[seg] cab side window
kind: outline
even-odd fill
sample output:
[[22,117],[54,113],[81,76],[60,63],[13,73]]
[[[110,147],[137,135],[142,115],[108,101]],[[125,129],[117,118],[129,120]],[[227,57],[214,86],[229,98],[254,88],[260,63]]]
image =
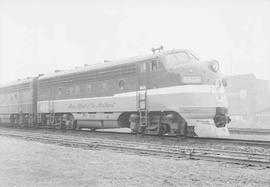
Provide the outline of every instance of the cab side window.
[[179,61],[183,63],[190,61],[190,59],[188,55],[186,54],[188,53],[182,52],[178,53],[175,54]]
[[150,71],[154,72],[159,70],[161,66],[160,63],[160,61],[158,60],[152,60],[151,63],[150,67]]

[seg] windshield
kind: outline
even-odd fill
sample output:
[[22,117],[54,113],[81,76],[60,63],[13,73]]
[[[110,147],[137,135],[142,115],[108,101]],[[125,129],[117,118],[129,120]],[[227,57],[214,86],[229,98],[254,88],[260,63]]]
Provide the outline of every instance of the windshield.
[[166,64],[168,68],[173,68],[182,64],[185,64],[191,62],[191,59],[189,55],[185,52],[179,52],[177,53],[166,55]]
[[199,61],[199,57],[192,53],[189,54],[191,54],[191,58],[196,61]]

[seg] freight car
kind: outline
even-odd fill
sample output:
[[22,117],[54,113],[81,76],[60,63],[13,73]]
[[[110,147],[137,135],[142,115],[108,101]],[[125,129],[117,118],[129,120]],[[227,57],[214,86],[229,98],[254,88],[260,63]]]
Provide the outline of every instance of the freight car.
[[92,130],[110,128],[128,127],[135,133],[158,134],[178,134],[182,135],[215,137],[228,135],[228,130],[226,125],[229,121],[226,97],[224,93],[225,82],[219,71],[219,62],[213,61],[201,62],[194,54],[187,50],[173,50],[163,51],[160,47],[157,53],[155,48],[152,55],[140,56],[117,61],[111,61],[66,71],[56,71],[51,74],[43,75],[0,87],[0,99],[1,103],[0,114],[1,121],[15,125],[29,125],[76,129],[88,128]]

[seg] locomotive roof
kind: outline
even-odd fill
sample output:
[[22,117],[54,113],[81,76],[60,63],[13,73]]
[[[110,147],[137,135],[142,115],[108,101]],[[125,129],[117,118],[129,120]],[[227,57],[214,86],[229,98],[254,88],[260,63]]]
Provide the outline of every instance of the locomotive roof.
[[[102,63],[92,64],[94,65],[85,66],[75,69],[68,70],[64,70],[59,72],[56,72],[40,76],[38,80],[45,80],[47,79],[59,77],[67,75],[81,73],[93,70],[99,70],[97,69],[107,68],[119,65],[129,64],[131,63],[143,61],[148,59],[152,59],[166,54],[176,53],[174,52],[188,51],[186,50],[179,50],[172,49],[174,50],[168,50],[153,54],[145,55],[138,56],[127,58],[121,60],[111,61]],[[29,77],[25,79],[21,79],[14,81],[8,83],[0,84],[0,88],[5,88],[19,85],[32,82],[34,78],[35,77]]]
[[3,88],[15,86],[23,84],[32,82],[34,78],[32,77],[28,77],[30,78],[22,79],[18,79],[18,80],[7,83],[2,84],[1,83],[0,88]]
[[65,75],[81,73],[93,70],[99,70],[97,69],[107,68],[120,65],[128,64],[136,62],[145,61],[143,60],[152,59],[161,56],[165,54],[169,54],[182,51],[187,51],[185,50],[178,50],[172,49],[174,50],[169,50],[163,51],[159,53],[152,54],[141,56],[137,56],[120,60],[94,64],[92,65],[80,67],[76,69],[68,70],[63,70],[59,72],[50,73],[50,74],[43,75],[38,79],[40,80],[44,80],[57,77],[65,76]]

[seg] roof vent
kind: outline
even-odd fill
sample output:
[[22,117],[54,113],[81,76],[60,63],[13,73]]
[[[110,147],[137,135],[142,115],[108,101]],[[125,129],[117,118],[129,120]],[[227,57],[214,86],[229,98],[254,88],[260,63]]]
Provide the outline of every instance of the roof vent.
[[56,73],[60,72],[62,71],[58,69],[53,71]]

